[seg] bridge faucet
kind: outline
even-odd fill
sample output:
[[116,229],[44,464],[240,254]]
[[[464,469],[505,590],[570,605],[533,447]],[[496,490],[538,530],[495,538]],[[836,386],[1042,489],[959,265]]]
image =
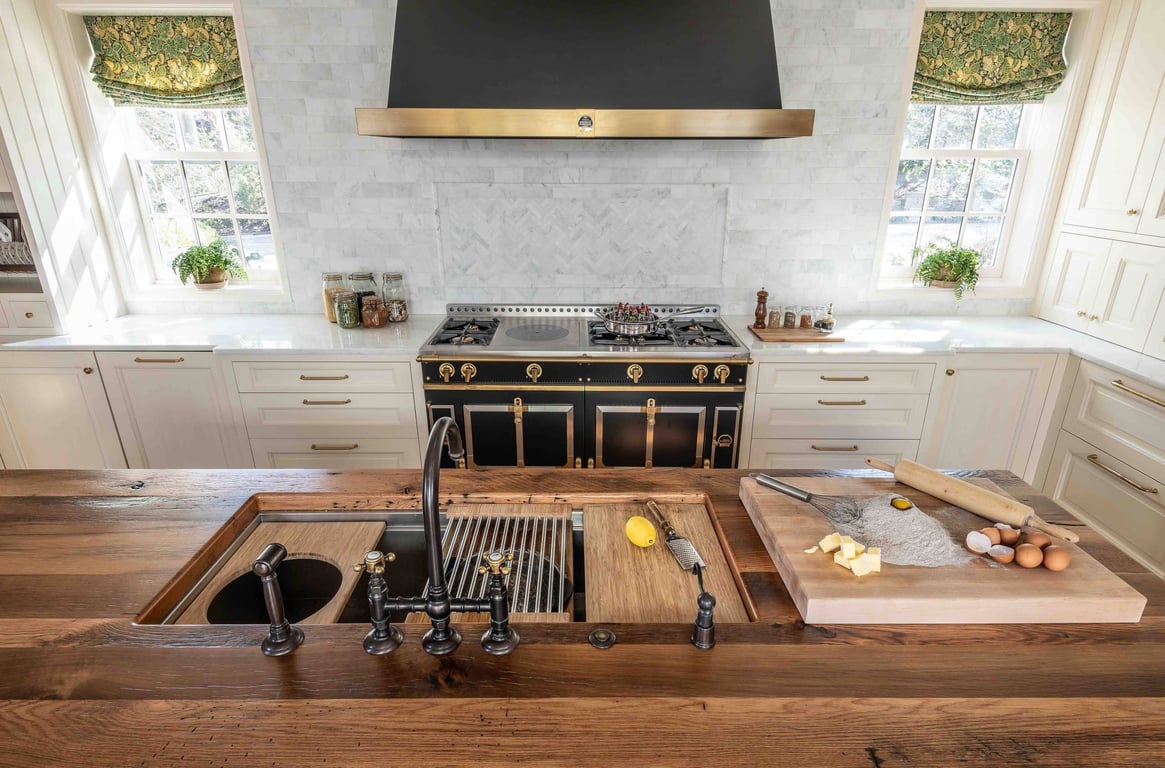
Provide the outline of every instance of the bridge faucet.
[[451,613],[456,612],[490,612],[491,624],[481,638],[482,647],[490,654],[503,655],[511,652],[519,642],[518,633],[509,626],[507,589],[502,579],[508,568],[501,553],[485,554],[485,569],[489,572],[487,598],[479,600],[451,598],[445,578],[445,566],[440,533],[439,500],[439,475],[442,452],[447,443],[450,458],[457,461],[465,455],[460,429],[451,417],[442,417],[434,423],[427,444],[423,469],[422,506],[428,577],[427,594],[418,598],[374,599],[370,590],[370,601],[373,605],[374,631],[383,635],[392,630],[374,620],[378,616],[383,623],[386,612],[424,612],[429,616],[432,626],[422,639],[422,646],[427,653],[437,656],[449,655],[461,644],[461,633],[451,625]]

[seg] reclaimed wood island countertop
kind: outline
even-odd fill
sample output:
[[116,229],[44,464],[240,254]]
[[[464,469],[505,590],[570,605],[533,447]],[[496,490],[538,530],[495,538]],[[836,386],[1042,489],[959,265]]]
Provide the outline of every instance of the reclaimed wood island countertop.
[[[481,765],[734,766],[1155,766],[1165,764],[1165,584],[1080,524],[1081,546],[1149,599],[1143,620],[1131,625],[816,626],[803,624],[737,495],[741,470],[618,470],[445,470],[441,478],[441,502],[489,499],[541,503],[565,497],[706,496],[760,619],[749,624],[717,624],[717,647],[703,652],[689,644],[691,624],[613,624],[619,643],[601,652],[585,640],[596,624],[517,624],[522,643],[510,657],[490,657],[476,643],[481,626],[462,626],[466,641],[448,658],[429,657],[418,644],[426,625],[403,625],[406,643],[390,656],[370,657],[360,647],[366,625],[306,626],[307,642],[288,657],[266,658],[257,647],[266,630],[252,626],[138,626],[132,620],[253,493],[309,493],[342,497],[344,508],[419,507],[420,471],[211,470],[0,471],[0,766],[230,766]],[[979,472],[1052,521],[1071,521],[1068,515],[1008,472]]]

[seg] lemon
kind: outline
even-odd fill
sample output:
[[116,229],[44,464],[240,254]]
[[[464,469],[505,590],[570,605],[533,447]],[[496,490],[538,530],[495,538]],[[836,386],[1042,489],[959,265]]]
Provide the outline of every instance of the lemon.
[[625,532],[629,540],[634,544],[640,547],[651,547],[655,542],[657,537],[656,530],[652,523],[647,519],[641,516],[632,516],[627,521],[625,527]]

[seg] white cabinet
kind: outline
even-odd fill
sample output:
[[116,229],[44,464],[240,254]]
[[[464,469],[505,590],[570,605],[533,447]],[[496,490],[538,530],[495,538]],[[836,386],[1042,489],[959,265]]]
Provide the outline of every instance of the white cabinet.
[[28,352],[0,351],[0,454],[7,469],[70,469],[125,468],[126,463],[94,355],[90,352]]
[[1165,176],[1159,163],[1165,143],[1165,45],[1165,4],[1159,0],[1128,0],[1114,7],[1097,73],[1092,82],[1066,189],[1065,224],[1123,232],[1165,236]]
[[1150,337],[1150,331],[1165,291],[1165,248],[1072,234],[1062,234],[1058,240],[1045,285],[1039,315],[1045,319],[1133,349],[1141,349]]
[[1056,355],[965,354],[956,356],[945,372],[939,393],[932,448],[925,452],[922,462],[946,469],[1006,469],[1024,478],[1036,468],[1033,453],[1045,408],[1052,408],[1049,395],[1057,360]]
[[96,356],[128,463],[131,468],[223,468],[239,466],[242,462],[235,458],[236,432],[221,375],[213,354],[209,352],[98,352]]
[[873,456],[895,464],[901,458],[915,459],[925,422],[935,366],[931,363],[794,363],[775,362],[759,364],[752,410],[748,462],[749,467],[768,469],[795,468],[864,468],[864,457]]
[[420,455],[417,411],[413,393],[414,372],[407,361],[371,361],[340,358],[304,360],[266,359],[233,361],[234,398],[245,426],[255,467],[265,468],[391,468],[420,466]]

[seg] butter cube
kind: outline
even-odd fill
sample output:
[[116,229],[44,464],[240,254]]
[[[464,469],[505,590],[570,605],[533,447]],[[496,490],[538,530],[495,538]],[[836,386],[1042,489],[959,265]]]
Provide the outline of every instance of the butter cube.
[[856,576],[863,576],[873,572],[872,561],[871,555],[864,554],[848,562],[851,569]]
[[872,559],[872,568],[873,572],[880,572],[880,562],[881,552],[880,547],[871,547],[866,551],[866,555]]
[[834,553],[834,562],[839,565],[843,566],[847,569],[852,570],[851,564],[852,560],[844,557],[842,553],[839,551]]
[[841,537],[839,533],[835,532],[828,535],[821,540],[818,545],[824,553],[834,552],[840,549],[841,545]]
[[851,560],[855,558],[864,551],[864,547],[860,544],[847,537],[843,537],[841,543],[841,553],[846,559]]

